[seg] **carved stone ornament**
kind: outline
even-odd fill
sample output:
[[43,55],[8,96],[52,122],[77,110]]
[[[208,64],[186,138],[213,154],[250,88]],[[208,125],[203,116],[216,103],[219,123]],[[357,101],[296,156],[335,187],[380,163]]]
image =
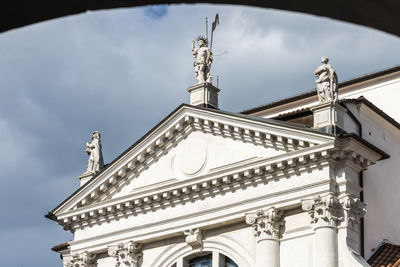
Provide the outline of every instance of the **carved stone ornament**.
[[213,60],[213,55],[211,51],[208,46],[208,42],[207,38],[200,36],[197,38],[198,48],[195,47],[195,42],[193,39],[192,43],[192,47],[193,57],[196,59],[194,63],[196,79],[198,80],[198,84],[204,83],[206,82],[211,84],[212,78],[210,75],[211,64]]
[[89,156],[88,162],[87,165],[87,173],[95,173],[99,171],[100,169],[104,167],[104,164],[102,152],[102,147],[101,143],[100,134],[98,131],[93,132],[93,133],[91,137],[92,141],[91,143],[87,142],[86,145],[86,152]]
[[344,221],[347,223],[357,224],[360,222],[360,218],[362,218],[366,213],[366,204],[360,201],[360,199],[351,195],[347,193],[340,196],[339,195],[339,200],[343,208],[344,216]]
[[187,244],[191,246],[193,250],[197,250],[201,251],[203,246],[203,235],[202,231],[198,228],[196,229],[191,229],[188,231],[184,231],[184,235],[186,236],[185,240]]
[[269,239],[279,239],[283,231],[284,224],[284,220],[282,220],[283,211],[277,210],[274,206],[266,210],[259,210],[255,213],[247,214],[246,217],[246,223],[252,226],[254,233],[258,240]]
[[142,253],[140,250],[143,244],[139,244],[133,241],[130,241],[126,243],[120,243],[116,245],[108,247],[108,252],[109,256],[114,257],[116,261],[115,266],[116,267],[138,267],[139,265],[139,260],[142,255]]
[[328,226],[333,227],[337,226],[337,222],[344,219],[340,216],[342,208],[337,197],[332,193],[322,196],[317,196],[312,199],[303,200],[302,205],[302,209],[308,212],[311,218],[311,223],[314,224],[314,227],[319,227]]
[[93,267],[95,266],[94,262],[96,258],[96,256],[94,253],[93,255],[86,251],[80,254],[74,254],[70,256],[66,256],[63,258],[65,267]]
[[338,78],[336,73],[329,63],[328,65],[329,59],[326,57],[322,57],[321,60],[322,65],[317,68],[314,73],[316,77],[317,90],[319,101],[320,103],[337,102],[338,100]]

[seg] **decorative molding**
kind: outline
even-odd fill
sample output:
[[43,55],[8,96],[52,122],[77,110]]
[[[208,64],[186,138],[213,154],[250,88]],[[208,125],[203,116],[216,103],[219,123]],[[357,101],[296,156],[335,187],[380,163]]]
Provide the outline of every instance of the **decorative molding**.
[[266,239],[279,239],[283,231],[285,221],[282,219],[283,215],[283,211],[277,210],[274,206],[264,211],[260,209],[256,213],[246,214],[246,223],[252,226],[255,235],[258,241]]
[[131,240],[131,241],[128,242],[124,244],[125,243],[119,243],[119,244],[108,247],[108,255],[115,258],[116,262],[114,267],[139,267],[139,260],[142,255],[141,249],[142,245],[138,243]]
[[216,172],[218,176],[212,174],[208,174],[209,178],[205,181],[204,178],[189,184],[185,183],[180,186],[173,185],[171,188],[160,191],[155,190],[151,193],[144,195],[139,198],[126,200],[111,200],[109,204],[94,208],[81,208],[71,211],[60,219],[59,224],[69,229],[73,229],[72,225],[79,227],[84,224],[89,224],[90,221],[97,222],[101,218],[107,218],[107,216],[115,216],[117,213],[126,214],[134,212],[142,212],[146,206],[162,203],[164,201],[170,201],[175,198],[181,198],[182,195],[188,195],[201,194],[205,191],[220,189],[230,185],[242,182],[244,180],[252,180],[260,178],[264,180],[271,178],[277,179],[280,173],[287,175],[288,169],[305,170],[306,166],[314,165],[318,162],[324,161],[327,165],[330,157],[332,148],[331,144],[323,145],[311,147],[292,156],[289,154],[279,155],[280,160],[276,159],[267,159],[258,161],[251,164],[243,164],[243,167],[236,166],[229,170],[225,170],[224,173]]
[[191,229],[188,231],[184,231],[184,235],[186,236],[185,240],[187,244],[191,246],[193,250],[197,250],[201,252],[203,247],[203,231],[202,231],[198,228],[196,229]]
[[96,255],[94,254],[90,254],[90,253],[86,251],[80,254],[75,254],[68,256],[64,256],[63,259],[64,263],[64,267],[95,267],[95,263]]
[[343,220],[343,217],[340,217],[342,207],[337,197],[333,193],[329,193],[322,196],[318,195],[312,199],[306,199],[302,201],[302,209],[308,212],[311,218],[311,222],[314,226],[314,229],[321,227],[337,227],[337,222]]
[[366,204],[360,201],[360,199],[348,193],[346,193],[339,196],[339,200],[343,208],[344,218],[344,222],[348,224],[357,224],[360,222],[360,218],[361,218],[367,213]]
[[[237,126],[238,120],[221,122],[220,117],[218,121],[211,118],[204,119],[204,114],[188,114],[183,116],[169,126],[162,130],[162,134],[154,138],[154,140],[147,145],[143,146],[130,157],[131,159],[127,161],[117,168],[110,167],[106,172],[107,180],[104,176],[102,183],[97,184],[75,207],[76,208],[89,205],[94,202],[104,200],[106,195],[114,192],[125,183],[123,179],[133,173],[138,174],[148,165],[170,148],[174,142],[176,142],[193,131],[201,131],[205,133],[210,133],[239,140],[257,145],[290,151],[315,146],[318,141],[305,140],[290,136],[286,133],[279,134],[278,132],[281,127],[274,125],[272,132],[265,132],[265,129],[256,130],[261,125],[245,126]],[[264,122],[262,128],[268,125],[272,128],[267,122]],[[93,191],[96,191],[95,198],[91,197]],[[297,131],[294,132],[298,135]]]

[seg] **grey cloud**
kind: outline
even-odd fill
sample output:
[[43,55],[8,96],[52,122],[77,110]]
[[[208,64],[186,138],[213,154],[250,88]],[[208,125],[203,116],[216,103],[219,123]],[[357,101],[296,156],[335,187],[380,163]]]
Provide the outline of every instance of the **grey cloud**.
[[[83,146],[95,129],[101,132],[106,163],[110,161],[144,134],[182,102],[188,102],[187,87],[195,83],[192,54],[190,50],[191,40],[199,34],[204,34],[204,16],[213,17],[218,11],[222,22],[215,32],[214,52],[218,54],[224,51],[228,53],[215,57],[212,70],[215,79],[219,74],[221,89],[220,101],[222,109],[237,111],[315,88],[313,73],[322,55],[328,55],[342,80],[397,64],[400,58],[399,39],[377,31],[321,18],[286,12],[240,7],[197,5],[168,6],[168,12],[159,19],[148,17],[144,8],[93,12],[42,23],[0,35],[0,137],[3,142],[0,153],[0,168],[1,172],[0,205],[5,218],[0,223],[0,238],[8,238],[17,235],[19,240],[0,248],[5,256],[0,259],[0,266],[62,266],[58,256],[49,250],[52,245],[66,241],[72,236],[53,223],[43,218],[43,214],[54,207],[78,187],[77,176],[85,170],[87,158]],[[26,251],[26,246],[35,248],[24,257],[16,256],[15,251]]]

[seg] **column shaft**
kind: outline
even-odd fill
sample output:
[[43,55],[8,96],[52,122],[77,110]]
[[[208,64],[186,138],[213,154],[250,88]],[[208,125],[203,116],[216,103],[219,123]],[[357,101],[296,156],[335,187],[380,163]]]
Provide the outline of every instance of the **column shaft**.
[[275,239],[262,239],[264,240],[259,240],[257,243],[256,258],[256,267],[279,267],[280,263],[280,253],[279,240]]

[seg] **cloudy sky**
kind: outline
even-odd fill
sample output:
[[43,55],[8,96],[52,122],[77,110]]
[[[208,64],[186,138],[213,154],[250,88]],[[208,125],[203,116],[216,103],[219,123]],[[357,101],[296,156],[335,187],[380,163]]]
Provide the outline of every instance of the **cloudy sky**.
[[72,239],[72,235],[42,216],[63,200],[79,186],[77,176],[85,171],[86,164],[85,143],[95,129],[101,131],[105,161],[109,162],[144,134],[180,104],[188,102],[187,87],[195,84],[191,46],[191,39],[205,32],[204,21],[207,15],[211,21],[217,11],[220,15],[220,25],[215,32],[213,50],[215,55],[212,70],[213,77],[219,76],[220,94],[220,109],[238,111],[311,90],[315,87],[313,73],[322,55],[328,56],[342,81],[400,64],[400,39],[378,31],[319,17],[281,11],[234,6],[188,5],[175,5],[124,9],[95,12],[53,20],[0,34],[0,137],[2,141],[0,152],[0,252],[0,266],[15,267],[63,266],[58,255],[50,250],[52,246]]

